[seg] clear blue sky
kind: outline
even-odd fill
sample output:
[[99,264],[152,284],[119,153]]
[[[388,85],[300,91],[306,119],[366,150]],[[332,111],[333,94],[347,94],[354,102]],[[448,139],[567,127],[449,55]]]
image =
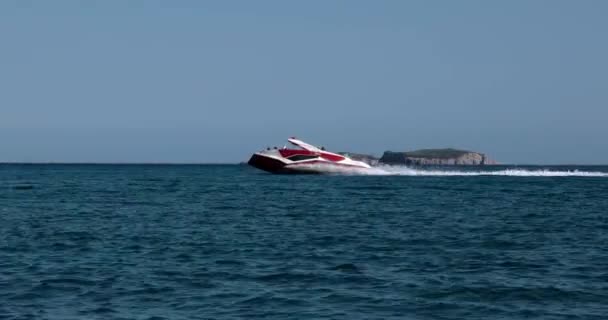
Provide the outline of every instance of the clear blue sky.
[[291,134],[332,149],[380,154],[385,150],[405,150],[426,147],[457,147],[482,151],[505,163],[608,163],[608,1],[329,1],[0,1],[0,161],[137,162],[235,162],[247,159],[252,152],[268,145],[280,144]]

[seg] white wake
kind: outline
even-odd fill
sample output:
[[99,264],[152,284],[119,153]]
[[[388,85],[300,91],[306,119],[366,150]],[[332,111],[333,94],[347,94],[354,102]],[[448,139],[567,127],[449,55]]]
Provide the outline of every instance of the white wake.
[[541,168],[537,169],[527,168],[516,168],[496,169],[494,170],[490,167],[485,167],[484,170],[478,170],[474,171],[465,169],[461,170],[451,169],[429,169],[413,168],[405,166],[394,166],[386,165],[376,166],[369,169],[362,168],[321,164],[318,163],[305,165],[300,163],[297,167],[299,171],[305,172],[324,173],[332,175],[366,175],[389,176],[501,176],[524,177],[608,177],[608,172],[594,171],[585,171],[577,169],[570,170]]
[[[468,171],[432,169],[417,169],[404,166],[379,166],[362,173],[369,175],[389,175],[412,176],[502,176],[525,177],[608,177],[608,172],[571,170],[532,169],[525,169],[515,168],[498,170]],[[349,173],[355,175],[362,174],[360,170]]]

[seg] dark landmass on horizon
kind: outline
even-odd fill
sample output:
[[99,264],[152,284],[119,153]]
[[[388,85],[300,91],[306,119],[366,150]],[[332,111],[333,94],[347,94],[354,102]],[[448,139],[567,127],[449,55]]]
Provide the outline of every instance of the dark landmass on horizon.
[[355,160],[363,161],[373,165],[381,164],[392,165],[412,165],[416,166],[435,165],[445,166],[460,165],[472,166],[489,165],[498,165],[499,163],[482,153],[472,151],[449,148],[441,149],[423,149],[401,152],[385,151],[381,157],[377,157],[365,154],[342,152],[340,153],[350,157]]

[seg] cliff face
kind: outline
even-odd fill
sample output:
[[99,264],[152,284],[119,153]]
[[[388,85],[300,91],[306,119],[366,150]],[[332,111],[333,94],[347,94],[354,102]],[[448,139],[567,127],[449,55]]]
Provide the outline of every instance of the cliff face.
[[498,164],[493,160],[488,158],[485,154],[463,150],[451,149],[425,149],[421,150],[404,152],[396,152],[386,151],[378,162],[393,165],[489,165]]

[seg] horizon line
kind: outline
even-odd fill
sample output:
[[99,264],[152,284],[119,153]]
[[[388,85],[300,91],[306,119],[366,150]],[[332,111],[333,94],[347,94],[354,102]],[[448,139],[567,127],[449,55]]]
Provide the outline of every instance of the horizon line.
[[[60,161],[35,161],[31,162],[21,161],[0,161],[0,165],[152,165],[228,165],[247,165],[247,162],[243,161],[235,162],[90,162],[86,161],[82,162],[72,162],[68,161],[64,162]],[[497,164],[473,165],[444,165],[447,167],[488,167],[511,166],[608,166],[608,164],[584,164],[568,163],[564,164],[554,163],[501,163]]]

